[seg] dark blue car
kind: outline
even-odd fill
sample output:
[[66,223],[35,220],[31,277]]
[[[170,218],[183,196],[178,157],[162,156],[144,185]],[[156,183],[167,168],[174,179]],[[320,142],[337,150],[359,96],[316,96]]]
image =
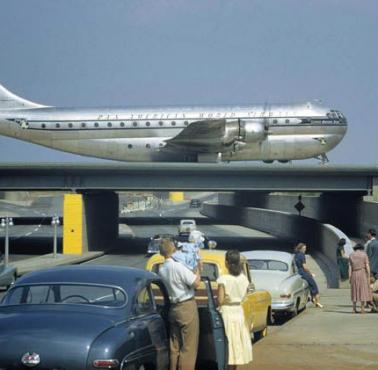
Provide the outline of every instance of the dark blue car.
[[[107,266],[70,266],[30,273],[17,280],[3,299],[0,306],[0,370],[13,370],[31,367],[44,370],[125,369],[129,370],[168,369],[169,363],[169,344],[167,322],[169,303],[166,289],[158,275],[143,270],[123,267]],[[198,369],[213,367],[217,369],[226,369],[226,343],[222,320],[215,308],[210,286],[206,280],[209,298],[207,307],[199,307],[201,327]]]

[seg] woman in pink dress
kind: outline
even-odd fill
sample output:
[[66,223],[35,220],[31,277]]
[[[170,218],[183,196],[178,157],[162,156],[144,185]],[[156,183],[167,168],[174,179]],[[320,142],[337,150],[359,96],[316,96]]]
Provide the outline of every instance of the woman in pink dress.
[[366,302],[372,301],[372,295],[371,290],[369,284],[370,273],[369,262],[367,255],[364,251],[364,247],[360,244],[356,244],[353,248],[354,252],[350,254],[349,259],[349,279],[351,286],[351,298],[353,305],[353,313],[358,313],[356,308],[357,302],[361,302],[361,313],[365,313],[365,308]]

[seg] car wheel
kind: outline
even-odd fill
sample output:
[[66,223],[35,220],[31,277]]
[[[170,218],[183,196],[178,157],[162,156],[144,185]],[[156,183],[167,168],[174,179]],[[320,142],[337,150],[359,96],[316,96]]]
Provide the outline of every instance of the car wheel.
[[298,315],[300,303],[300,299],[298,298],[295,304],[293,311],[291,312],[291,316],[292,318]]
[[308,298],[307,296],[304,302],[304,303],[303,307],[298,311],[300,312],[304,311],[307,307]]
[[260,331],[254,332],[254,341],[257,341],[267,336],[268,332],[268,327],[265,327],[264,329]]

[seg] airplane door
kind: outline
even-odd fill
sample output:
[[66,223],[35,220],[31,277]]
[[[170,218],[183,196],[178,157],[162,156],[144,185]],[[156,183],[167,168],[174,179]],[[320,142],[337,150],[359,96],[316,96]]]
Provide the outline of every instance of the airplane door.
[[199,347],[196,369],[207,369],[226,370],[228,361],[228,345],[222,317],[216,306],[209,278],[202,277],[202,281],[205,286],[205,290],[207,297],[207,304],[199,305],[200,330]]

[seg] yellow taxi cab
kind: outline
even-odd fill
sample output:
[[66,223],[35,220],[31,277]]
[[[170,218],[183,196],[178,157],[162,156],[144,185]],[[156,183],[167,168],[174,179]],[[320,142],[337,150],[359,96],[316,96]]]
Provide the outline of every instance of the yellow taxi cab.
[[[265,290],[255,290],[251,278],[247,261],[245,257],[241,255],[242,271],[247,277],[250,283],[250,287],[246,296],[242,304],[246,320],[255,340],[267,335],[267,330],[268,324],[272,322],[271,301],[271,296],[269,292]],[[210,280],[213,293],[216,297],[217,289],[217,285],[216,280],[222,275],[229,273],[225,264],[225,255],[226,251],[222,250],[207,250],[201,249],[200,254],[202,265],[202,277],[206,277]],[[146,264],[146,269],[153,272],[158,273],[160,265],[164,262],[164,258],[160,254],[156,254],[149,258]],[[196,290],[196,299],[199,306],[202,300],[207,300],[205,289],[201,282],[201,286]]]

